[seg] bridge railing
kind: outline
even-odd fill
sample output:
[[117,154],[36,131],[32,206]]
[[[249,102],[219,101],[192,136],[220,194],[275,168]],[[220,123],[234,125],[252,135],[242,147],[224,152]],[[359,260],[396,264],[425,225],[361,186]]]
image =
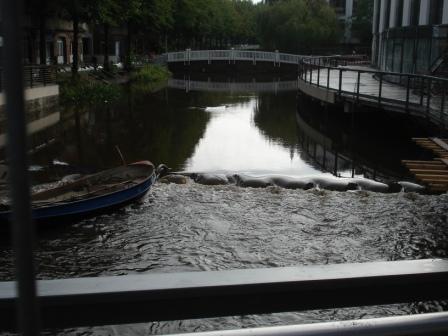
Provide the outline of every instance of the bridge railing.
[[[448,111],[446,100],[448,89],[448,79],[426,75],[379,71],[364,66],[369,61],[361,59],[343,59],[339,57],[315,57],[303,59],[298,77],[303,81],[312,85],[336,92],[339,97],[343,96],[348,97],[358,103],[361,99],[379,107],[386,105],[390,107],[415,113],[443,125]],[[392,88],[391,83],[395,84]]]
[[210,62],[215,61],[227,61],[230,63],[234,63],[237,61],[246,61],[255,63],[258,62],[272,62],[275,66],[280,66],[280,64],[300,64],[300,61],[307,56],[282,53],[277,51],[273,52],[261,51],[239,50],[229,49],[231,50],[188,50],[178,52],[172,52],[164,54],[164,57],[167,63],[180,62],[188,63],[194,61],[206,61]]
[[298,90],[298,84],[297,80],[287,81],[257,82],[219,82],[197,81],[186,79],[170,79],[168,82],[168,87],[179,89],[183,89],[187,91],[193,91],[197,90],[204,91],[229,92],[270,92],[293,91]]
[[[53,66],[41,65],[43,66],[26,66],[23,68],[24,80],[24,86],[27,88],[31,88],[40,86],[44,86],[56,83],[57,68]],[[4,69],[0,67],[0,91],[4,91],[4,87],[3,78]]]

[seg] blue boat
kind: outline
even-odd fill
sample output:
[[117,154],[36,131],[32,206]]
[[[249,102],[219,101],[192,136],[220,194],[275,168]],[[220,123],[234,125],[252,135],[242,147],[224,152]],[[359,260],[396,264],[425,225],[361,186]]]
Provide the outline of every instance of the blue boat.
[[[110,209],[120,207],[138,199],[145,195],[157,178],[163,171],[165,166],[156,170],[153,164],[148,161],[142,161],[110,169],[91,175],[86,176],[76,180],[48,190],[32,194],[32,216],[35,221],[45,224],[50,223],[57,223],[76,220],[100,213]],[[11,213],[11,209],[0,211],[0,223],[5,223],[10,221]]]

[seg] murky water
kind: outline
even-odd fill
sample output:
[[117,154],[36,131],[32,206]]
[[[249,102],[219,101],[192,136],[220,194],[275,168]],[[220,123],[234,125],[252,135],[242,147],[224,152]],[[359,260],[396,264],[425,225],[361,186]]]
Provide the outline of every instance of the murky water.
[[[38,279],[132,274],[154,272],[197,271],[320,264],[446,257],[448,252],[448,195],[429,196],[411,193],[385,194],[368,192],[294,191],[271,187],[264,189],[241,188],[234,186],[203,186],[190,182],[186,185],[156,184],[142,201],[115,212],[51,231],[40,232],[36,252]],[[405,123],[399,117],[389,116],[390,126],[384,126],[382,116],[366,123],[367,115],[358,115],[354,121],[349,116],[320,110],[299,101],[299,112],[296,92],[214,92],[165,89],[155,94],[142,96],[133,91],[119,106],[83,113],[62,115],[60,123],[49,128],[46,134],[35,134],[32,139],[33,146],[45,143],[31,155],[33,166],[46,169],[33,175],[35,183],[74,172],[86,172],[120,164],[113,147],[118,144],[128,161],[150,158],[156,163],[164,162],[177,170],[200,171],[220,171],[224,170],[262,174],[270,173],[296,175],[326,174],[406,177],[398,161],[406,156],[410,158],[425,157],[426,153],[417,151],[409,138],[424,133],[416,122]],[[306,312],[153,323],[111,327],[81,328],[61,332],[70,335],[141,335],[299,323],[396,315],[446,309],[443,303],[432,302]],[[3,238],[0,242],[0,280],[13,280],[12,253],[8,242]],[[69,165],[53,164],[56,159]]]
[[295,82],[289,78],[263,79],[241,82],[228,79],[217,82],[209,78],[195,81],[173,79],[170,83],[172,87],[163,89],[156,93],[145,93],[134,87],[125,87],[122,99],[114,106],[105,105],[86,111],[62,111],[42,118],[41,125],[46,124],[47,128],[31,135],[30,140],[31,159],[34,182],[39,183],[51,178],[56,180],[69,173],[88,173],[122,164],[115,147],[119,147],[127,162],[149,159],[156,164],[165,163],[176,171],[223,171],[259,174],[275,173],[299,176],[325,174],[344,176],[353,175],[387,179],[405,178],[405,172],[399,160],[406,158],[419,158],[425,155],[411,142],[411,137],[433,134],[430,129],[422,126],[420,121],[410,121],[402,116],[386,116],[382,114],[363,112],[353,117],[349,114],[329,110],[298,98]]

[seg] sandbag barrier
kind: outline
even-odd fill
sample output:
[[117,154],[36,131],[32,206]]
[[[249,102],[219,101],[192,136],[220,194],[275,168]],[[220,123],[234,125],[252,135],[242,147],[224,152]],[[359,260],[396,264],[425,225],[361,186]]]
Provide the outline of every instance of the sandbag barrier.
[[428,190],[423,186],[415,183],[403,181],[384,183],[368,179],[360,178],[340,178],[323,176],[301,177],[294,177],[278,175],[253,176],[245,174],[228,174],[206,173],[172,173],[159,180],[163,183],[169,183],[184,184],[188,183],[188,178],[196,183],[204,185],[235,185],[241,187],[261,188],[272,187],[278,187],[288,189],[298,189],[302,190],[317,189],[321,189],[333,191],[339,191],[362,190],[383,193],[411,192],[426,193]]

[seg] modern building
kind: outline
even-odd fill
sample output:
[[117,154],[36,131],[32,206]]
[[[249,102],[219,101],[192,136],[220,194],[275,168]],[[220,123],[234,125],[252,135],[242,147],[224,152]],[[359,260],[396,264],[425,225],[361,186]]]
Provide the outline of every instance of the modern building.
[[436,74],[446,65],[448,48],[448,0],[374,0],[372,60],[373,64],[382,70],[407,73]]

